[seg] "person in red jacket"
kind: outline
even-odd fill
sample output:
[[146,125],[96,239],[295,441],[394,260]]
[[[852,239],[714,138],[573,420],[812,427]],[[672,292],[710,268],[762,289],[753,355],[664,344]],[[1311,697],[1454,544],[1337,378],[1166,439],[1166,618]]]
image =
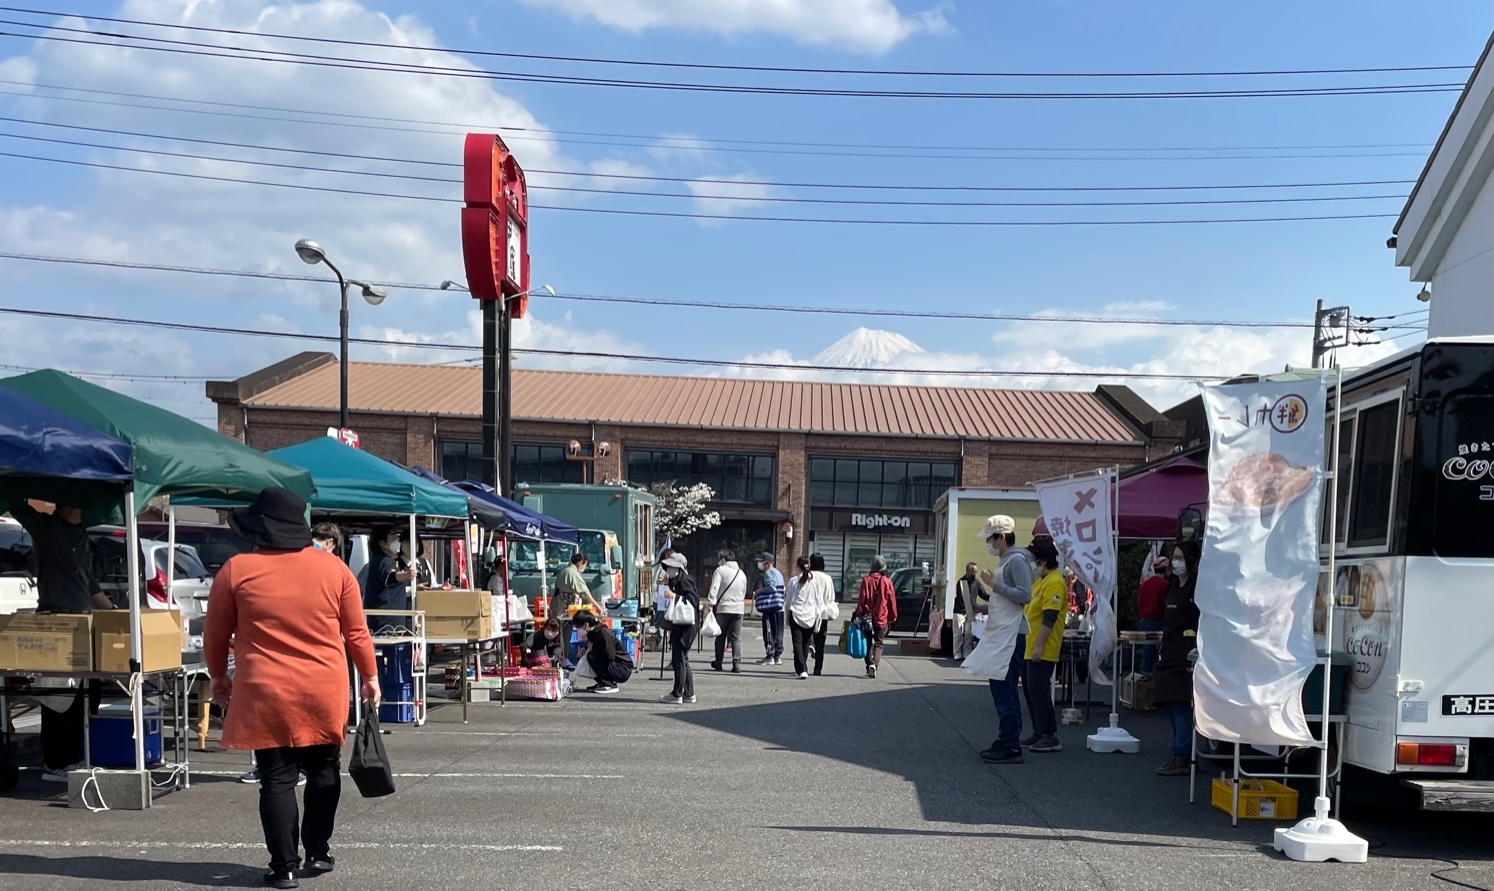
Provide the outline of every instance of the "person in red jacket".
[[876,555],[871,562],[871,573],[862,580],[855,612],[853,619],[864,616],[871,620],[872,632],[865,661],[868,678],[875,678],[882,655],[886,636],[891,626],[898,618],[895,592],[887,571],[887,563],[881,555]]
[[[1158,556],[1153,562],[1153,574],[1140,583],[1138,594],[1140,630],[1147,632],[1159,632],[1163,630],[1166,613],[1166,597],[1169,586],[1170,560],[1165,556]],[[1149,643],[1141,648],[1137,670],[1142,674],[1150,674],[1155,666],[1159,648],[1156,643]]]

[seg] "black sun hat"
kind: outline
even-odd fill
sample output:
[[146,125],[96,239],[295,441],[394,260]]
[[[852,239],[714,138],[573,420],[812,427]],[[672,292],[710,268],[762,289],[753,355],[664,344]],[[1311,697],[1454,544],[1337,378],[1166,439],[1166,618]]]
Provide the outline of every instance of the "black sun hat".
[[238,534],[260,548],[275,550],[301,550],[311,545],[311,531],[306,519],[307,504],[300,496],[285,488],[273,487],[262,490],[253,505],[230,512],[229,525]]

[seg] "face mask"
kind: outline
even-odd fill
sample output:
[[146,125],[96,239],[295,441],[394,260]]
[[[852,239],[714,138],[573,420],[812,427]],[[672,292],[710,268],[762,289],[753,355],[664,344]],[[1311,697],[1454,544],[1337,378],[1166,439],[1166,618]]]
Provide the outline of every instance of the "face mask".
[[757,567],[760,572],[765,572],[767,568],[767,564],[761,563],[757,563]]
[[990,554],[994,556],[1001,556],[1001,551],[994,545],[988,544],[987,549]]
[[1174,574],[1181,576],[1186,574],[1187,570],[1187,566],[1185,560],[1175,559],[1171,563]]
[[559,637],[558,633],[554,633],[546,632],[545,636],[547,640],[555,640]]
[[666,577],[671,580],[675,580],[679,578],[681,571],[676,568],[670,568],[666,570]]

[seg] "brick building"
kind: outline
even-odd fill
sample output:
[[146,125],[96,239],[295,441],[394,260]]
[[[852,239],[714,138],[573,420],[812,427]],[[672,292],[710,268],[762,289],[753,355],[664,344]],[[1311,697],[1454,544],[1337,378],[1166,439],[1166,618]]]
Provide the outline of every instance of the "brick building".
[[[512,476],[520,484],[625,479],[638,485],[667,480],[711,483],[724,524],[689,541],[684,549],[696,566],[711,562],[720,546],[742,553],[773,550],[784,567],[803,551],[822,552],[832,575],[838,577],[848,548],[874,548],[899,565],[933,558],[933,502],[953,485],[1025,489],[1031,481],[1112,464],[1130,466],[1170,452],[1182,437],[1180,428],[1124,386],[1102,386],[1091,392],[900,386],[515,370]],[[355,363],[350,368],[351,423],[366,450],[407,466],[426,466],[451,479],[480,478],[480,370],[468,367]],[[208,383],[208,396],[218,405],[220,431],[259,449],[273,449],[317,438],[337,423],[339,365],[330,353],[304,353],[234,381]],[[594,467],[566,458],[572,440],[589,456],[600,442],[611,446]]]

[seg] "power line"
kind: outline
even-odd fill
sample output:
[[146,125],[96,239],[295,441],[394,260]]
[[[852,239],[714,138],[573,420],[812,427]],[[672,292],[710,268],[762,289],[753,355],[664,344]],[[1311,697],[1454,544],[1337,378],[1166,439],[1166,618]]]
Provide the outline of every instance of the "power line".
[[[895,207],[1107,207],[1184,206],[1218,206],[1376,200],[1405,201],[1405,193],[1392,194],[1339,196],[1310,196],[1224,199],[1095,201],[980,201],[811,198],[775,195],[751,196],[753,202],[845,206]],[[1,132],[1,138],[185,159],[218,162],[297,171],[438,183],[449,186],[458,185],[454,178],[335,168],[206,155]],[[742,196],[687,192],[665,192],[619,189],[531,185],[530,191],[696,200],[737,200]]]
[[400,63],[374,63],[352,58],[314,55],[227,45],[212,45],[229,52],[208,51],[195,42],[0,20],[0,24],[52,31],[81,33],[115,40],[89,40],[0,30],[0,36],[206,58],[300,65],[323,68],[520,83],[636,89],[673,92],[837,98],[984,100],[1134,100],[1322,97],[1417,94],[1462,91],[1464,83],[1430,83],[1395,85],[1227,90],[1122,91],[1099,92],[986,92],[841,89],[639,80],[537,74]]
[[1376,73],[1399,73],[1470,70],[1471,66],[1420,66],[1312,69],[1156,72],[977,72],[910,70],[842,69],[772,66],[755,66],[620,59],[534,54],[372,42],[188,25],[13,7],[0,7],[0,11],[40,16],[55,16],[170,29],[376,49],[447,53],[462,56],[643,67],[745,72],[838,75],[867,75],[913,77],[1030,78],[1166,78],[1329,75]]
[[[978,377],[1155,379],[1160,380],[1218,380],[1225,375],[1189,375],[1152,373],[1005,370],[951,371],[947,369],[887,368],[866,369],[824,365],[708,359],[630,354],[614,352],[517,348],[512,351],[517,355],[526,355],[605,359],[690,366],[826,372]],[[306,334],[105,316],[0,306],[0,314],[40,318],[213,334],[324,342],[337,342],[338,336]],[[349,338],[349,343],[427,350],[477,352],[482,348],[469,344],[400,341],[372,338]]]
[[[54,369],[75,377],[108,380],[115,380],[132,382],[153,383],[199,384],[211,380],[224,379],[220,377],[173,375],[160,375],[110,372],[97,372],[63,369]],[[38,367],[8,364],[0,364],[0,370],[14,371],[28,373],[44,369]]]
[[[873,226],[921,226],[945,228],[1052,228],[1222,224],[1389,219],[1395,218],[1396,214],[1340,214],[1238,218],[1145,220],[940,220],[798,217],[626,209],[530,204],[529,209],[600,215],[614,215],[649,218]],[[460,200],[429,196],[248,179],[145,168],[11,152],[0,152],[0,157],[187,179],[357,196],[456,204]]]
[[[527,169],[530,175],[564,176],[629,181],[757,186],[833,190],[989,192],[1152,192],[1301,189],[1401,185],[1413,185],[1416,180],[1376,180],[1249,184],[1136,186],[1039,186],[931,185],[873,183],[780,182],[761,180],[668,176],[540,169]],[[69,124],[0,115],[0,120],[35,126],[257,151],[405,165],[461,169],[461,163],[264,145],[140,131]],[[159,109],[192,113],[193,109]],[[119,147],[120,151],[142,151],[138,149]],[[69,97],[35,97],[54,100]],[[297,121],[301,123],[319,123],[314,121]]]
[[[0,83],[14,86],[110,96],[119,99],[142,99],[246,110],[338,118],[344,120],[454,128],[461,131],[503,130],[506,139],[519,140],[570,142],[556,136],[577,136],[640,140],[643,144],[583,142],[579,144],[610,145],[634,148],[696,150],[701,141],[709,144],[876,150],[862,152],[763,152],[770,154],[798,154],[881,158],[885,157],[984,160],[1015,160],[1010,157],[966,158],[933,152],[1125,152],[1322,151],[1356,149],[1429,148],[1427,143],[1319,145],[1151,147],[956,146],[797,142],[700,137],[679,137],[522,127],[503,124],[449,122],[186,98],[66,86],[0,79]],[[1181,158],[1171,155],[1160,158],[1047,158],[1043,160],[1263,160],[1300,158],[1393,157],[1425,154],[1423,152],[1362,155],[1337,155],[1217,157]],[[221,113],[226,116],[294,123],[343,126],[445,135],[447,130],[375,128],[357,124]],[[0,93],[38,99],[83,102],[75,97],[41,95],[28,92],[0,91]],[[213,114],[203,109],[177,108],[135,104],[131,107],[186,113]],[[889,155],[881,152],[893,150],[932,153],[913,155]],[[514,133],[540,134],[533,136],[518,136]],[[682,142],[686,145],[667,145],[671,142]],[[132,104],[111,102],[106,105]]]
[[[884,317],[971,321],[1036,322],[1047,324],[1087,324],[1209,327],[1255,329],[1278,329],[1313,328],[1313,323],[1307,321],[1271,322],[1092,316],[1035,315],[834,307],[798,304],[774,305],[559,292],[552,296],[542,292],[532,295],[533,299],[694,309],[867,317]],[[120,269],[325,284],[327,279],[306,275],[165,265],[116,260],[105,260],[0,252],[0,260],[11,260]],[[440,291],[439,285],[382,281],[372,283],[390,289],[421,291]]]

